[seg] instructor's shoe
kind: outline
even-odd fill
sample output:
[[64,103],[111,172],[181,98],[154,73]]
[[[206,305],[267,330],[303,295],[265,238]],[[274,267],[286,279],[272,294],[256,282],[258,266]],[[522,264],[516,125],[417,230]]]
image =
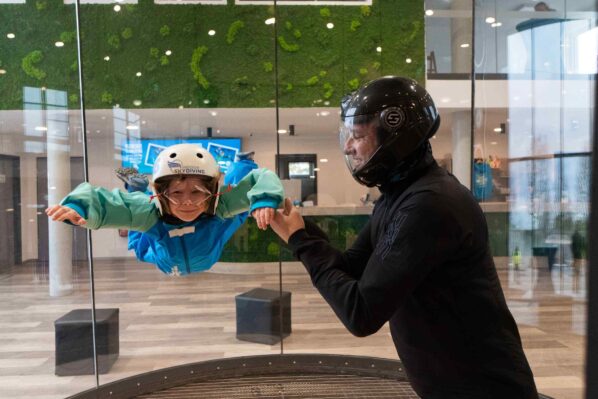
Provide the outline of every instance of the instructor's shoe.
[[148,189],[149,182],[146,176],[139,173],[137,169],[132,167],[125,168],[117,168],[115,171],[118,178],[125,183],[125,187],[128,192],[135,192],[137,191],[144,192]]

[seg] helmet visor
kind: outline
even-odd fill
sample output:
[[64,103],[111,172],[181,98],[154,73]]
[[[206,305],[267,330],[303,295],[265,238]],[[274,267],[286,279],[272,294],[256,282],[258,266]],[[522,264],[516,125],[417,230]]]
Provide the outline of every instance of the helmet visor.
[[347,166],[352,174],[363,168],[373,156],[380,146],[377,134],[379,123],[378,113],[374,114],[362,115],[346,117],[340,121],[339,136],[341,151],[343,152]]
[[194,184],[190,189],[180,188],[176,188],[167,190],[162,194],[172,205],[178,206],[188,204],[199,207],[207,201],[212,198],[213,194],[206,188]]

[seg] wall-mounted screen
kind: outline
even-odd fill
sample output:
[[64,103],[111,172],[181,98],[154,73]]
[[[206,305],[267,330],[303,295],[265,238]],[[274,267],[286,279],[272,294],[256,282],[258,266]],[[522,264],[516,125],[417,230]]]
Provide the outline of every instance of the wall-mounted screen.
[[312,173],[311,174],[310,162],[290,162],[288,163],[289,171],[289,176],[290,178],[299,177],[309,177]]
[[140,173],[147,174],[151,174],[155,160],[160,152],[165,148],[174,144],[187,143],[196,143],[207,149],[212,154],[219,165],[223,173],[226,173],[229,167],[234,160],[236,155],[241,149],[241,138],[233,138],[211,139],[149,139],[133,140],[123,143],[122,148],[122,167],[134,167],[138,169]]

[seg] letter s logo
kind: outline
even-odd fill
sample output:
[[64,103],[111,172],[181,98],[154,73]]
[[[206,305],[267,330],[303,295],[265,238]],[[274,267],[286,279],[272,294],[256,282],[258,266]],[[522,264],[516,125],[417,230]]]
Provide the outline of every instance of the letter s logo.
[[395,130],[400,127],[404,123],[405,119],[405,115],[401,108],[395,107],[390,107],[383,110],[381,114],[381,118],[383,126],[388,130]]

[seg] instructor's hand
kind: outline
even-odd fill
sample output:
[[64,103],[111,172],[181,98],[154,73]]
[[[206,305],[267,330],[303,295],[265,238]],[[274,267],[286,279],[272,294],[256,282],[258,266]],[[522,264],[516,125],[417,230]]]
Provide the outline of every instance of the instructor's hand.
[[55,205],[46,209],[45,212],[53,221],[70,221],[73,225],[82,226],[86,224],[86,220],[82,217],[74,210],[66,206],[59,205]]
[[298,210],[294,208],[289,198],[286,198],[284,204],[284,210],[279,210],[275,213],[274,217],[270,223],[271,227],[278,236],[287,243],[290,236],[297,231],[306,228],[303,219]]

